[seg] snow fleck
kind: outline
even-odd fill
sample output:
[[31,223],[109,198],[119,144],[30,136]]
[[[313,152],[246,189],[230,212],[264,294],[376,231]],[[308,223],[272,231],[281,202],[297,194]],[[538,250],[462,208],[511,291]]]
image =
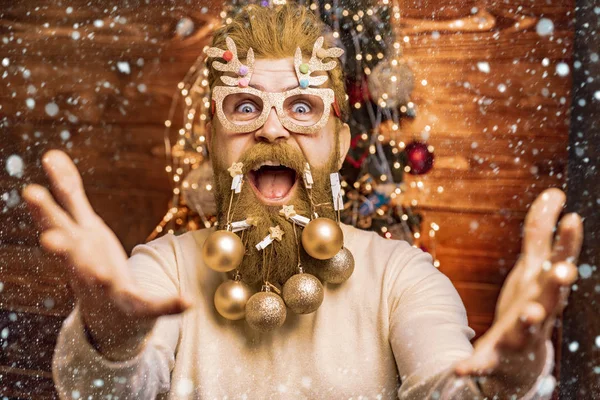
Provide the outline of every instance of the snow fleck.
[[65,141],[69,140],[70,136],[71,136],[69,131],[68,130],[64,130],[60,132],[60,136],[63,141]]
[[597,53],[591,53],[590,56],[590,61],[595,63],[599,61],[600,57]]
[[479,225],[478,221],[474,220],[470,222],[469,227],[471,231],[474,231],[478,229]]
[[45,298],[43,302],[45,308],[47,309],[51,309],[54,307],[55,303],[54,299],[50,298]]
[[77,40],[80,39],[81,35],[80,32],[79,32],[75,30],[71,34],[71,36],[73,40]]
[[569,67],[566,63],[562,62],[556,65],[556,72],[559,76],[564,77],[568,75],[570,71]]
[[36,104],[34,99],[32,98],[27,98],[25,102],[26,102],[26,106],[30,109],[34,109],[35,105]]
[[78,400],[81,396],[80,392],[77,390],[73,390],[71,394],[72,399]]
[[426,86],[428,82],[426,81],[428,80],[423,79],[421,82],[422,85],[425,86]]
[[537,392],[542,396],[547,396],[551,395],[554,390],[556,386],[556,382],[555,378],[551,375],[547,376],[546,376],[540,381]]
[[600,89],[598,92],[597,90],[594,94],[594,98],[597,100],[600,100]]
[[23,78],[25,79],[29,79],[31,76],[31,71],[28,69],[24,69],[22,72]]
[[571,352],[576,352],[579,348],[579,343],[576,341],[574,341],[570,343],[568,347]]
[[497,88],[499,92],[503,93],[505,92],[507,87],[506,86],[506,85],[501,83],[501,84],[498,85]]
[[588,264],[582,264],[578,267],[578,271],[581,278],[586,279],[590,277],[591,277],[593,271],[592,267]]
[[544,58],[542,61],[542,65],[545,67],[549,66],[550,64],[550,60],[548,58]]
[[139,84],[138,84],[137,88],[140,93],[145,93],[147,90],[147,86],[145,84],[141,83]]
[[124,61],[121,61],[117,62],[117,69],[122,73],[126,74],[130,74],[131,72],[130,66],[128,62]]
[[486,73],[490,73],[490,66],[488,62],[478,62],[477,65],[478,70],[481,72]]
[[177,36],[186,37],[190,35],[194,32],[194,27],[195,29],[194,22],[190,19],[186,17],[185,17],[178,21],[175,28]]
[[2,66],[4,67],[8,67],[10,65],[10,61],[7,57],[3,58],[2,62]]
[[437,31],[433,31],[431,35],[432,39],[436,40],[440,38],[440,33]]
[[66,14],[71,14],[73,11],[73,7],[67,7],[66,12]]
[[554,30],[554,26],[553,22],[549,19],[545,18],[541,18],[538,22],[536,26],[536,31],[538,35],[543,36],[547,36],[552,34]]
[[15,154],[9,156],[6,162],[6,169],[10,176],[21,178],[23,175],[24,164],[23,159],[19,156]]
[[0,282],[0,292],[2,292],[4,288],[4,283],[2,282]]
[[51,117],[53,117],[57,115],[59,110],[59,108],[57,104],[53,102],[46,104],[45,109],[46,114]]
[[104,380],[100,379],[96,379],[93,381],[93,385],[96,387],[103,387],[104,385]]
[[7,339],[9,335],[9,329],[10,328],[6,327],[0,332],[0,337],[3,339]]
[[183,379],[178,383],[176,391],[178,395],[189,395],[192,393],[193,389],[193,382],[189,379]]
[[16,206],[20,203],[20,199],[19,192],[15,189],[14,189],[9,192],[2,194],[2,199],[6,204],[7,208],[12,208]]
[[302,378],[301,383],[304,388],[310,388],[312,383],[312,379],[310,377],[306,376],[305,376],[303,377]]
[[98,19],[94,21],[93,24],[96,28],[102,28],[104,26],[104,22],[102,20]]
[[578,101],[578,105],[582,107],[586,105],[586,100],[584,99],[579,99]]

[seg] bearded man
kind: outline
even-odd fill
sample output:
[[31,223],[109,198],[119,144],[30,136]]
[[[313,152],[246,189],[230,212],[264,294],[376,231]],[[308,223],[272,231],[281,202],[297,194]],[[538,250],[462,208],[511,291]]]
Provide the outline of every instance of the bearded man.
[[[316,312],[287,312],[279,307],[279,289],[300,272],[316,274],[328,265],[308,250],[309,245],[299,238],[317,216],[332,221],[336,218],[330,175],[339,170],[350,140],[341,66],[335,60],[340,52],[321,41],[322,29],[317,17],[302,7],[287,4],[273,9],[247,6],[230,24],[217,31],[208,55],[219,62],[210,68],[213,114],[208,138],[215,175],[220,224],[217,231],[232,236],[234,223],[242,221],[243,258],[231,273],[219,272],[207,267],[207,249],[215,228],[175,236],[168,235],[135,248],[129,260],[115,236],[90,207],[74,164],[63,152],[49,151],[42,160],[52,186],[52,193],[38,185],[28,185],[23,194],[43,231],[40,240],[44,249],[64,257],[77,305],[62,327],[53,361],[53,375],[60,398],[179,399],[239,398],[328,399],[368,398],[435,399],[481,395],[503,398],[548,399],[554,386],[552,376],[553,350],[549,340],[556,317],[565,304],[566,292],[577,275],[574,264],[582,242],[581,220],[575,213],[562,217],[555,241],[553,230],[566,199],[559,189],[548,189],[534,202],[526,218],[523,253],[502,289],[493,326],[473,347],[464,307],[451,282],[433,266],[431,256],[401,241],[391,241],[340,223],[344,247],[354,260],[354,274],[348,262],[342,279],[325,279]],[[275,308],[264,308],[246,322],[214,306],[215,291],[233,277],[241,285],[268,296]]]

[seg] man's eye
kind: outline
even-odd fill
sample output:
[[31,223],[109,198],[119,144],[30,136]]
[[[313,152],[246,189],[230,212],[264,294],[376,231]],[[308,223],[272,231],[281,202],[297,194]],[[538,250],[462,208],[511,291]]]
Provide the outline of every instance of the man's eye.
[[250,102],[245,102],[243,103],[242,103],[236,107],[236,112],[245,113],[253,113],[257,112],[257,106]]
[[291,109],[293,113],[300,114],[302,114],[307,113],[311,111],[311,107],[308,104],[304,103],[297,103],[293,105],[292,105]]

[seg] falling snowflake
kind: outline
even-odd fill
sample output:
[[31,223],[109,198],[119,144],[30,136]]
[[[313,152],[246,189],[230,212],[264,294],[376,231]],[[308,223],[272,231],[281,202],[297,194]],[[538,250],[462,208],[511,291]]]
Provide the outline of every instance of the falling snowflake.
[[14,155],[9,156],[6,162],[6,169],[10,176],[21,178],[23,175],[24,165],[24,161],[20,156],[12,154]]
[[553,22],[549,19],[545,18],[541,18],[538,22],[536,26],[536,31],[538,35],[542,36],[546,36],[551,35],[554,31],[554,26]]
[[488,74],[486,73],[490,73],[490,66],[488,62],[478,62],[477,65],[477,67],[479,71]]

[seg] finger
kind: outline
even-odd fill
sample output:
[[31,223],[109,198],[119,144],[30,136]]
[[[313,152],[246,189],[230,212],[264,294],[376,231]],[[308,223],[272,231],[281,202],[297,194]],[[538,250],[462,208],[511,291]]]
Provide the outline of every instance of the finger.
[[[550,257],[551,249],[551,245],[554,233],[554,229],[559,215],[565,203],[565,195],[561,190],[554,188],[546,190],[536,198],[527,214],[525,221],[523,246],[522,251],[526,257],[536,259],[546,260]],[[537,263],[525,263],[525,265],[534,265]]]
[[535,300],[543,305],[548,315],[553,317],[560,313],[565,304],[565,290],[568,294],[569,287],[576,281],[578,273],[577,269],[574,264],[564,262],[560,262],[552,265],[549,271],[544,271],[541,277],[540,285],[542,285],[540,293]]
[[552,253],[551,262],[554,263],[561,261],[576,263],[578,257],[580,252],[583,240],[583,226],[581,217],[575,213],[564,215],[559,224],[557,237],[554,244]]
[[72,248],[72,242],[69,236],[64,230],[60,229],[51,229],[42,233],[40,237],[40,243],[43,248],[48,251],[58,255],[68,255]]
[[26,202],[34,218],[40,229],[45,230],[59,228],[69,231],[73,228],[73,221],[69,216],[56,202],[48,190],[42,186],[35,184],[26,186],[22,193],[23,198]]
[[42,163],[47,174],[51,182],[51,186],[53,193],[57,199],[73,217],[78,223],[85,224],[93,220],[95,214],[85,194],[80,174],[72,161],[66,153],[58,150],[51,150],[43,156]]

